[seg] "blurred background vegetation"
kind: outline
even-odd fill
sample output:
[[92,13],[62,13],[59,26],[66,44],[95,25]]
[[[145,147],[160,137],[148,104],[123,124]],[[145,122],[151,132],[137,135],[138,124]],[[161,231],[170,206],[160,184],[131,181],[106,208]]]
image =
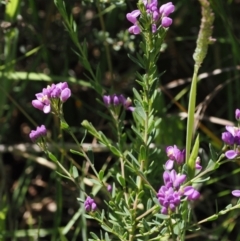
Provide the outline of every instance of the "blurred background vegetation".
[[[43,114],[32,107],[31,102],[42,88],[53,82],[68,81],[74,97],[64,104],[65,117],[80,140],[85,133],[79,124],[86,118],[98,129],[103,131],[111,138],[111,132],[104,119],[97,115],[98,111],[106,111],[97,99],[101,100],[101,96],[95,92],[88,78],[88,74],[78,57],[76,48],[64,26],[62,17],[53,1],[31,0],[7,0],[0,3],[0,213],[0,240],[84,240],[82,233],[86,228],[81,218],[72,219],[80,207],[76,199],[79,195],[71,183],[57,177],[51,162],[38,158],[45,156],[32,147],[28,135],[31,129],[40,124],[45,124],[49,130],[49,134],[56,143],[60,140],[57,134],[58,121],[52,116]],[[221,133],[225,126],[234,121],[234,110],[240,107],[240,79],[239,75],[240,65],[240,22],[240,0],[210,0],[215,16],[213,36],[217,41],[210,47],[199,77],[197,100],[197,114],[199,121],[196,131],[201,135],[201,158],[204,164],[210,157],[208,142],[214,145],[217,154],[222,150]],[[130,24],[125,17],[126,13],[136,9],[136,0],[100,0],[84,1],[66,0],[65,4],[68,12],[76,23],[79,42],[86,40],[88,57],[93,69],[100,63],[101,77],[101,85],[108,93],[112,91],[132,97],[132,87],[139,88],[134,81],[136,71],[142,71],[127,57],[128,53],[135,54],[139,51],[140,36],[130,36],[127,30]],[[162,110],[159,115],[162,120],[157,144],[164,146],[176,144],[184,149],[185,137],[186,115],[184,111],[187,107],[190,82],[193,71],[193,54],[200,25],[201,11],[198,0],[173,0],[176,9],[172,16],[174,21],[168,32],[158,64],[158,72],[165,72],[161,77],[159,89],[163,99],[159,106]],[[231,163],[218,170],[201,190],[202,198],[194,204],[196,220],[204,219],[227,205],[236,202],[229,191],[240,187],[240,163]],[[234,240],[240,240],[239,227],[239,211],[235,211],[201,226],[201,231],[188,234],[186,238],[194,240]],[[114,162],[114,158],[106,151],[96,150],[95,159],[99,168],[106,163]],[[96,223],[88,221],[87,225],[90,230],[98,230]],[[68,136],[64,136],[64,142],[71,146],[71,141]],[[87,136],[85,143],[96,143],[92,138]],[[162,166],[166,158],[159,158],[159,162]],[[82,160],[74,157],[75,161],[81,165]],[[101,200],[97,198],[98,205],[103,205]],[[128,115],[126,120],[131,120],[131,114]],[[126,128],[131,127],[127,121]],[[87,166],[84,172],[88,172]]]

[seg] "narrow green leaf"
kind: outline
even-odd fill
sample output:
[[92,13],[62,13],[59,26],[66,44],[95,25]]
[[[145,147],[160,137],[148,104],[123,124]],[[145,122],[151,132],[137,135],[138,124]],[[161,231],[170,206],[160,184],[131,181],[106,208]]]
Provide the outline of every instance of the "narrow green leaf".
[[98,139],[100,138],[100,134],[102,133],[99,133],[91,123],[86,120],[84,120],[81,124],[82,126],[88,130],[88,132]]
[[112,232],[111,228],[103,224],[103,225],[100,226],[106,231],[111,233]]
[[71,149],[70,148],[70,152],[74,154],[79,155],[84,157],[84,156],[81,152]]
[[143,69],[144,69],[144,65],[136,58],[129,54],[128,53],[128,57],[135,63],[140,67]]
[[98,185],[102,185],[100,181],[99,183],[99,180],[95,179],[89,179],[89,181],[90,181],[94,184]]
[[104,171],[102,170],[101,169],[98,175],[99,180],[102,181],[104,176]]
[[117,175],[117,179],[119,183],[122,187],[125,187],[125,180],[118,172]]
[[108,233],[105,233],[105,241],[111,241],[111,239],[109,237]]
[[99,238],[95,233],[91,232],[90,233],[90,234],[94,239],[99,240],[101,240]]
[[74,178],[78,178],[79,174],[77,169],[74,165],[72,168],[72,174]]
[[143,145],[141,145],[140,148],[140,158],[141,162],[142,160],[146,160],[146,147]]
[[193,183],[202,183],[207,181],[211,178],[209,177],[202,179],[200,178],[194,181]]
[[58,160],[55,155],[54,155],[50,152],[48,152],[48,156],[53,162],[57,163],[58,161]]
[[206,219],[209,221],[212,221],[217,219],[218,218],[218,214],[215,214],[210,217]]
[[155,214],[155,216],[163,220],[169,219],[169,215],[159,214]]
[[138,91],[134,88],[133,87],[133,92],[136,99],[141,103],[142,102],[142,98]]
[[109,146],[108,146],[111,152],[117,156],[120,157],[122,156],[122,153],[115,147],[111,145]]

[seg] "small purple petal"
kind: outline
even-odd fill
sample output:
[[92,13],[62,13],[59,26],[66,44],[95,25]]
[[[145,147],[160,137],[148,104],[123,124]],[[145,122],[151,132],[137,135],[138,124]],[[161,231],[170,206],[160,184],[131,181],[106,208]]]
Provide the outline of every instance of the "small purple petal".
[[185,182],[186,178],[186,175],[184,174],[180,175],[182,174],[177,174],[175,178],[175,180],[173,180],[173,185],[175,188],[179,188],[182,183]]
[[66,89],[67,87],[68,89],[68,83],[66,82],[61,82],[57,84],[56,83],[56,87],[62,90]]
[[46,105],[44,106],[42,111],[46,114],[50,113],[51,109],[51,106],[50,105]]
[[163,206],[161,210],[161,213],[164,214],[168,214],[168,209],[167,208]]
[[71,96],[71,90],[68,88],[66,88],[62,90],[60,98],[61,101],[64,102]]
[[235,112],[235,117],[238,122],[240,119],[240,110],[238,109],[236,109]]
[[168,160],[165,165],[165,167],[167,170],[171,170],[172,169],[174,165],[174,161],[172,160]]
[[107,189],[110,193],[112,190],[112,186],[109,184],[108,183]]
[[97,208],[96,202],[95,204],[94,201],[91,205],[92,212],[93,210],[94,212]]
[[40,126],[35,129],[37,130],[31,130],[30,134],[29,135],[30,139],[34,142],[39,138],[47,135],[47,130],[45,126],[43,125]]
[[174,13],[175,7],[172,3],[173,2],[169,2],[169,3],[164,4],[160,7],[159,12],[162,16],[168,17],[169,15],[169,13],[170,15],[173,11]]
[[42,111],[43,111],[44,106],[45,106],[41,101],[37,100],[33,100],[32,103],[33,107],[34,107]]
[[135,109],[135,107],[129,106],[131,107],[127,107],[127,110],[131,111],[132,113]]
[[225,129],[232,134],[233,137],[235,137],[237,128],[233,126],[226,126]]
[[234,144],[234,140],[235,138],[233,136],[230,132],[223,132],[222,135],[222,140],[228,145],[233,145]]
[[184,189],[184,195],[188,197],[186,198],[189,200],[195,200],[199,198],[200,197],[200,193],[191,186],[186,186]]
[[153,16],[152,14],[153,19],[155,22],[159,19],[160,15],[157,11],[153,11]]
[[128,20],[129,21],[134,24],[137,22],[137,17],[141,14],[140,10],[136,10],[132,11],[132,12],[127,14],[126,17]]
[[236,197],[240,197],[240,190],[233,190],[232,193],[232,195]]
[[120,98],[116,95],[115,95],[111,98],[113,98],[113,105],[115,105],[115,106],[120,104]]
[[164,184],[167,185],[170,181],[171,183],[171,180],[170,175],[168,171],[164,171],[163,176]]
[[129,33],[135,34],[136,35],[140,34],[141,30],[140,29],[137,25],[134,25],[132,26],[128,29]]
[[172,19],[168,17],[163,17],[161,23],[162,27],[166,28],[170,26],[172,23]]
[[237,152],[233,150],[230,150],[226,152],[225,155],[228,159],[235,159],[233,158],[237,157],[238,153]]
[[50,95],[51,98],[59,98],[61,94],[61,89],[56,87],[56,88],[53,89]]
[[111,103],[111,96],[107,95],[104,95],[103,97],[103,101],[106,106],[109,106]]
[[197,170],[201,170],[202,168],[202,166],[200,164],[200,159],[198,156],[195,163],[195,169]]

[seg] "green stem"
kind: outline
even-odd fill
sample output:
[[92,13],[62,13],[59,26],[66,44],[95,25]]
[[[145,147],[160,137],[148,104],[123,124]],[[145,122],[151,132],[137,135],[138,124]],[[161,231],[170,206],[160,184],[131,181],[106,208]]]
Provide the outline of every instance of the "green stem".
[[170,216],[169,221],[169,225],[168,225],[171,231],[172,240],[175,241],[176,241],[176,237],[174,233],[174,230],[172,220]]
[[[117,141],[119,145],[119,150],[122,154],[124,152],[124,148],[122,142],[122,133],[121,129],[122,129],[121,123],[122,125],[122,120],[117,113],[119,112],[117,111],[111,111],[112,119],[113,117],[114,124],[117,130]],[[119,157],[121,169],[121,174],[124,179],[125,179],[125,172],[124,161],[124,157],[122,156],[123,157]],[[124,193],[125,201],[128,206],[128,197],[127,193],[126,186],[123,187]]]

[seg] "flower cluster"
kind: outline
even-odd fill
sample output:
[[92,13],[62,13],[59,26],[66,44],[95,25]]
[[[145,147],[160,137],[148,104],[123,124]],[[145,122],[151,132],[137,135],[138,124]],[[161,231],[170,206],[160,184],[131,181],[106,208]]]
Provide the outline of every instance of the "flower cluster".
[[[41,110],[42,111],[47,114],[51,111],[56,114],[61,115],[62,104],[71,96],[71,91],[68,87],[68,84],[65,82],[61,82],[57,84],[52,84],[52,85],[42,89],[42,92],[35,95],[37,99],[33,100],[32,103],[33,107],[34,107]],[[37,130],[32,130],[29,135],[30,139],[34,142],[36,142],[42,137],[46,136],[47,132],[46,128],[43,124],[35,129]],[[39,141],[38,145],[42,147],[44,147],[44,143]]]
[[[51,84],[53,85],[46,87],[48,88],[43,88],[42,92],[35,95],[37,99],[36,99],[32,101],[32,105],[36,108],[42,111],[47,114],[48,113],[51,111],[51,108],[58,109],[57,105],[58,105],[60,99],[60,104],[64,103],[71,95],[71,91],[68,87],[68,84],[65,82],[61,82],[57,84]],[[56,102],[57,99],[57,104]]]
[[[143,4],[145,8],[147,14],[150,18],[151,22],[152,32],[154,33],[156,32],[159,25],[160,25],[165,28],[168,28],[172,23],[172,19],[168,17],[175,9],[174,5],[170,2],[163,4],[158,10],[158,1],[156,0],[151,0],[150,2],[147,0],[143,0]],[[141,14],[141,11],[137,9],[126,15],[127,19],[134,25],[129,28],[129,32],[136,35],[141,33],[141,29],[139,23],[137,19]]]
[[[226,151],[225,156],[229,159],[233,159],[240,155],[240,129],[239,127],[231,126],[227,126],[225,127],[227,131],[222,133],[222,139],[224,142],[231,150]],[[236,121],[237,119],[239,122],[240,116],[240,111],[238,108],[235,112]]]
[[181,203],[181,199],[183,196],[187,197],[187,200],[195,200],[199,198],[200,194],[200,193],[191,186],[187,186],[182,188],[181,185],[185,182],[186,178],[186,174],[177,174],[175,170],[174,169],[170,171],[172,172],[166,171],[163,174],[164,185],[159,189],[159,190],[157,194],[158,200],[162,207],[161,212],[163,214],[167,214],[170,212],[174,212],[177,206]]
[[30,134],[29,135],[30,139],[34,142],[36,142],[38,139],[47,135],[47,130],[45,126],[43,125],[40,126],[35,129],[37,130],[31,130]]
[[94,212],[97,208],[97,206],[94,200],[89,196],[88,196],[85,201],[84,203],[84,207],[87,212],[91,212],[90,211]]
[[108,107],[112,105],[114,106],[118,106],[122,105],[126,110],[134,111],[134,107],[131,106],[132,102],[130,98],[128,98],[126,99],[123,95],[119,95],[113,94],[115,95],[105,95],[103,96],[103,100],[104,104]]
[[[161,212],[163,214],[167,214],[171,212],[174,212],[181,202],[181,200],[184,196],[188,200],[194,200],[199,199],[200,193],[191,186],[185,186],[183,185],[186,180],[186,174],[177,173],[173,168],[175,163],[177,168],[184,163],[185,157],[185,150],[181,150],[175,145],[173,146],[168,146],[166,149],[166,153],[169,159],[165,165],[166,171],[164,171],[163,176],[164,185],[160,187],[160,188],[157,194],[158,200],[162,207]],[[201,158],[197,158],[196,163],[196,169],[201,170],[200,159]]]

